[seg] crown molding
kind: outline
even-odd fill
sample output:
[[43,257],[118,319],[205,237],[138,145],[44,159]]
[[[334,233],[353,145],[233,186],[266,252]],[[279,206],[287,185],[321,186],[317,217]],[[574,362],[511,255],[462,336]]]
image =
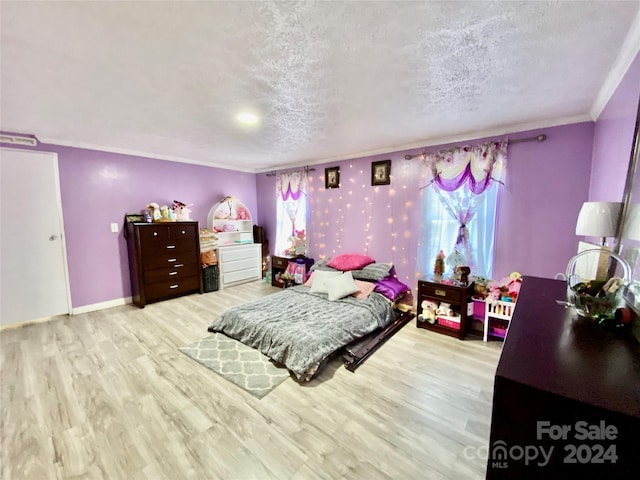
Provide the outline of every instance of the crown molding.
[[54,137],[44,137],[36,136],[37,140],[42,144],[50,144],[58,146],[86,149],[111,153],[135,156],[159,160],[190,164],[242,172],[249,173],[255,173],[255,169],[232,168],[227,165],[216,163],[211,163],[177,156],[157,154],[148,152],[129,149],[124,149],[85,143],[69,141],[62,139],[58,139]]
[[478,139],[503,135],[507,136],[526,131],[554,127],[576,123],[589,122],[593,121],[589,113],[580,115],[515,124],[488,129],[471,131],[454,135],[428,138],[406,144],[394,145],[377,149],[357,152],[329,157],[318,158],[286,164],[279,164],[257,169],[232,168],[227,165],[211,163],[167,155],[161,155],[135,150],[116,148],[84,143],[67,141],[50,137],[44,137],[34,136],[41,144],[50,144],[58,146],[87,149],[154,159],[223,169],[247,173],[268,173],[274,171],[321,164],[326,163],[344,161],[378,155],[384,155],[400,153],[404,155],[405,151]]
[[617,88],[634,60],[640,51],[640,12],[638,12],[634,21],[631,26],[618,55],[615,60],[611,69],[597,95],[590,110],[591,120],[596,121],[599,117]]
[[343,161],[378,155],[384,155],[400,153],[404,155],[405,151],[433,146],[473,140],[503,135],[507,136],[526,131],[592,121],[590,115],[586,113],[580,115],[523,123],[483,130],[478,130],[455,135],[430,138],[406,144],[398,145],[372,150],[342,155],[287,164],[282,164],[256,170],[255,173],[269,173],[275,170],[281,170],[299,167],[316,165],[326,163]]

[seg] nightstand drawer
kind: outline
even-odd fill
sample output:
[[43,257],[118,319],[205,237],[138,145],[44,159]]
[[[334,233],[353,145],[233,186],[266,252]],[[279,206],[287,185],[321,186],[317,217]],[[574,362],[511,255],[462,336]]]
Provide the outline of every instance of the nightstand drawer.
[[277,268],[286,269],[290,260],[289,258],[280,257],[276,256],[272,256],[272,269],[273,267]]
[[460,303],[464,292],[460,288],[454,287],[450,287],[446,285],[426,283],[420,282],[419,286],[420,302],[426,297],[430,299],[439,299],[442,301],[450,303]]

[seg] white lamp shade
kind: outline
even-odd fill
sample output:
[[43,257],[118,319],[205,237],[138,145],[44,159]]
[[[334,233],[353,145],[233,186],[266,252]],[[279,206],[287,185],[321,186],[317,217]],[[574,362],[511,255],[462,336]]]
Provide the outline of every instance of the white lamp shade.
[[623,230],[622,238],[640,241],[640,204],[631,204],[627,213]]
[[576,226],[576,235],[599,237],[613,237],[616,233],[616,227],[622,203],[618,202],[585,202],[581,208]]

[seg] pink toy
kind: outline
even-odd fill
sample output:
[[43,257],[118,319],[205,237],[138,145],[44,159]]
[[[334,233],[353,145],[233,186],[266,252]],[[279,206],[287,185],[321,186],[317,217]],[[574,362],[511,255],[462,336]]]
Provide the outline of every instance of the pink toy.
[[173,205],[173,209],[175,216],[176,221],[190,221],[190,214],[191,212],[190,207],[194,204],[185,204],[181,202],[174,200]]

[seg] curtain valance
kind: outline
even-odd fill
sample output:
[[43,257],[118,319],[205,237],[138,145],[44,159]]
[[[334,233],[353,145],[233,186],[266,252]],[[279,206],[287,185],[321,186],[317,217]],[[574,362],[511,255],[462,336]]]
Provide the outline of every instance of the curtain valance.
[[296,170],[276,173],[276,189],[277,195],[281,197],[283,201],[291,199],[295,201],[299,199],[301,194],[306,193],[307,186],[306,185],[306,172],[304,168]]
[[434,184],[444,191],[452,192],[467,184],[471,192],[477,195],[483,193],[492,181],[503,182],[507,156],[507,146],[508,142],[505,140],[497,142],[488,142],[473,146],[464,146],[425,155],[423,163],[424,167],[423,180],[421,188]]

